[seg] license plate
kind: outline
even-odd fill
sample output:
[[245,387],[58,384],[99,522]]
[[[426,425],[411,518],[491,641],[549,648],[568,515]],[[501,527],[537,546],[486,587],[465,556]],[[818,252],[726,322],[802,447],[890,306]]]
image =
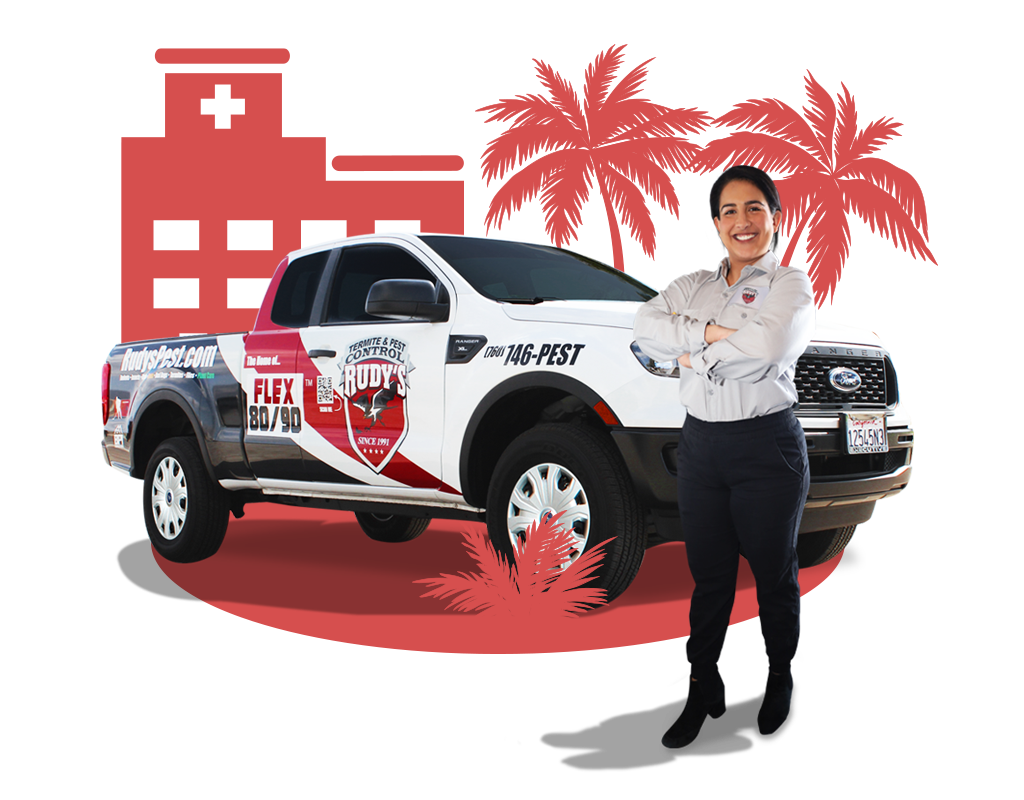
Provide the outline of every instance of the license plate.
[[883,414],[843,414],[846,443],[846,450],[847,454],[882,453],[889,452],[885,419]]

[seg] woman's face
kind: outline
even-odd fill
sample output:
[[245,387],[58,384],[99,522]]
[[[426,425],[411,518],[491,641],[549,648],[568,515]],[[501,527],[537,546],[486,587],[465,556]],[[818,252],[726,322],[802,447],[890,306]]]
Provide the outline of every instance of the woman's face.
[[766,254],[770,248],[772,238],[781,221],[781,212],[770,213],[768,202],[762,192],[752,183],[742,180],[733,180],[724,186],[719,201],[719,212],[714,221],[720,237],[728,253],[731,266],[739,269],[758,260]]

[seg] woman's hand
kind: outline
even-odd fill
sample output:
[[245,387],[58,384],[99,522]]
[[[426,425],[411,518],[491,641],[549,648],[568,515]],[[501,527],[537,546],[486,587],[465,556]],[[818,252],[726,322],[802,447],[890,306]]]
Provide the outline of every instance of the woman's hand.
[[707,343],[712,344],[728,337],[737,330],[714,324],[707,324],[705,330],[704,338]]
[[692,369],[692,365],[689,353],[685,353],[677,359],[678,362],[682,367]]

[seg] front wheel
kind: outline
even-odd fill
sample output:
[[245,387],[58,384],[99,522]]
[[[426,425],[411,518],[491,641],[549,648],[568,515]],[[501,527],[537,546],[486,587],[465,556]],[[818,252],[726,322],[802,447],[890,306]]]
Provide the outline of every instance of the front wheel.
[[188,563],[202,560],[216,553],[222,543],[228,523],[230,501],[227,492],[209,478],[196,441],[190,437],[176,437],[165,441],[157,447],[148,463],[144,481],[144,512],[147,530],[154,549],[163,557],[173,562]]
[[799,568],[803,568],[822,564],[841,554],[851,539],[856,529],[855,525],[801,534],[797,536],[797,551]]
[[612,442],[591,428],[570,424],[546,424],[534,427],[516,438],[498,460],[489,488],[486,515],[488,531],[495,548],[511,561],[514,557],[513,542],[523,539],[530,525],[564,511],[561,521],[576,542],[576,557],[597,544],[613,538],[603,551],[604,555],[596,576],[590,585],[605,589],[607,602],[624,592],[639,571],[646,544],[644,518],[625,467]]
[[355,516],[358,523],[366,535],[375,541],[395,543],[409,541],[417,537],[426,530],[430,523],[430,518],[420,518],[396,515],[385,515],[370,513],[356,512]]

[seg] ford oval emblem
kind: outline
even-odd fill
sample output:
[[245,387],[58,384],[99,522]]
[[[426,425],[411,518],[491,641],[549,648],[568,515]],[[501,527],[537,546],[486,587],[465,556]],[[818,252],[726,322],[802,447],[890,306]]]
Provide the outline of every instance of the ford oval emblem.
[[836,389],[841,392],[850,393],[857,391],[862,385],[862,380],[860,375],[852,369],[845,367],[836,367],[829,372],[828,377],[830,384]]

